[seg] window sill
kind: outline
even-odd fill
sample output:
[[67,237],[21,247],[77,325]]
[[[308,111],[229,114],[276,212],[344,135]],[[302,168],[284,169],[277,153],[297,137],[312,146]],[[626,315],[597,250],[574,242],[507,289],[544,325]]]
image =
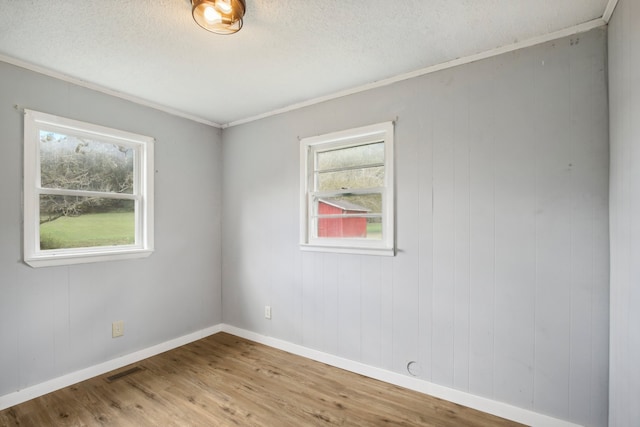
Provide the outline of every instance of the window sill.
[[330,253],[358,254],[362,255],[395,256],[395,249],[391,248],[369,248],[345,246],[318,245],[310,244],[300,244],[300,249],[303,251],[310,251]]
[[111,252],[103,252],[76,254],[54,254],[43,256],[35,256],[24,259],[24,262],[30,266],[36,268],[54,266],[68,265],[120,260],[144,258],[149,257],[153,252],[153,250],[141,249],[134,249],[125,251]]

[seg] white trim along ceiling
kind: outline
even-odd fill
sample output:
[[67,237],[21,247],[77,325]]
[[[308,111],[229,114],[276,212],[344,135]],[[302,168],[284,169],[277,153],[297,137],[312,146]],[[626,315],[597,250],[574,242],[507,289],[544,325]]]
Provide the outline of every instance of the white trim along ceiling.
[[[226,128],[408,79],[587,31],[607,25],[618,0],[558,0],[501,2],[486,0],[462,3],[439,0],[430,3],[415,0],[394,4],[385,0],[354,2],[336,18],[322,3],[248,0],[244,28],[235,35],[217,36],[200,29],[191,19],[189,1],[159,0],[149,16],[136,18],[136,7],[147,7],[145,2],[103,2],[87,6],[84,0],[67,0],[63,7],[56,2],[3,2],[0,6],[0,28],[4,29],[0,43],[0,61],[218,128]],[[391,11],[378,12],[374,3],[393,6]],[[102,22],[95,24],[96,13]]]

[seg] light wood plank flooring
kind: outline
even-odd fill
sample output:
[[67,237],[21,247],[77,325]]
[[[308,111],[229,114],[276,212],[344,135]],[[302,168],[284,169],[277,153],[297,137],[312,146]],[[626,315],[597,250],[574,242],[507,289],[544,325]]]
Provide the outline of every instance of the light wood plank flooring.
[[297,426],[514,426],[518,424],[458,405],[332,367],[224,333],[220,333],[184,346],[7,409],[0,411],[0,426]]

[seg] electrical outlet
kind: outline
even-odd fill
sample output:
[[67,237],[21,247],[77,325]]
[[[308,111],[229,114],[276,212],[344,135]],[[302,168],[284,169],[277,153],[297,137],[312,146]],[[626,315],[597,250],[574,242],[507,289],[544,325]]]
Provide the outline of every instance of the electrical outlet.
[[124,321],[120,320],[121,321],[116,321],[112,323],[112,338],[114,338],[119,337],[124,335]]
[[267,319],[271,319],[271,306],[267,306],[269,305],[265,306],[265,318]]

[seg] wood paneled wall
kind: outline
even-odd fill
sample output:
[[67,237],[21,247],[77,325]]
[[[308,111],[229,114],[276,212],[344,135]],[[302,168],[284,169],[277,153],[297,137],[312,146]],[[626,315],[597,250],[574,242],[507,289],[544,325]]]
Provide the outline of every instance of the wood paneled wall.
[[640,194],[640,79],[640,53],[637,46],[640,41],[640,3],[634,0],[619,0],[609,27],[609,70],[610,112],[611,172],[611,297],[610,426],[626,426],[637,425],[640,421],[640,407],[637,402],[640,391]]
[[[0,62],[0,238],[0,397],[176,338],[221,323],[221,173],[222,142],[219,130],[11,65]],[[22,262],[22,185],[23,115],[14,105],[155,137],[155,251],[148,259],[97,263],[33,269]],[[124,336],[116,339],[111,338],[111,323],[118,320],[124,320]]]
[[[223,313],[225,323],[406,375],[408,362],[415,361],[416,374],[421,379],[591,427],[607,424],[608,308],[608,126],[605,29],[600,29],[224,130],[223,229]],[[298,138],[396,119],[397,257],[384,257],[300,252],[298,248]],[[264,304],[273,306],[273,320],[263,319]]]

